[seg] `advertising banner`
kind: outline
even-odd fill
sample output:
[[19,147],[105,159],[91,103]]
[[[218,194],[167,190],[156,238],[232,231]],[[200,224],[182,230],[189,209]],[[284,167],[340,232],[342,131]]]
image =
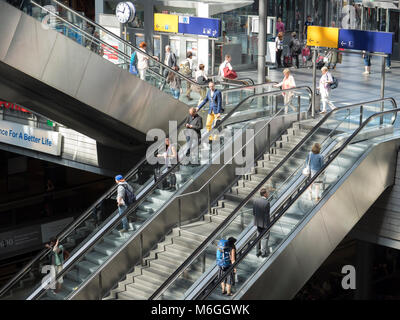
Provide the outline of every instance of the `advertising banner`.
[[57,132],[40,129],[12,122],[4,121],[0,121],[0,142],[38,151],[57,156],[61,155],[61,145],[62,135]]

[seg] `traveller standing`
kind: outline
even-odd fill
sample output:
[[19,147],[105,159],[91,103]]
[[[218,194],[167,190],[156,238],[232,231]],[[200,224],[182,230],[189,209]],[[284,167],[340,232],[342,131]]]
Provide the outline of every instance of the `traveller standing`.
[[333,82],[333,80],[332,76],[328,70],[329,69],[325,66],[321,68],[322,75],[320,79],[319,91],[320,91],[322,106],[323,104],[323,111],[322,109],[321,114],[327,113],[326,107],[326,103],[330,106],[332,110],[336,108],[332,102],[330,100],[330,94],[331,90],[330,86]]
[[[59,244],[59,239],[54,238],[50,238],[50,243],[45,245],[45,247],[51,249],[51,264],[55,269],[55,276],[57,279],[57,275],[63,270],[64,256],[64,248],[63,246]],[[53,292],[54,294],[58,293],[61,289],[63,281],[63,277],[59,277],[57,280],[56,284],[56,288]],[[69,256],[68,252],[66,255]]]
[[225,61],[220,64],[219,69],[218,75],[222,81],[225,77],[224,74],[224,70],[227,66],[228,68],[228,69],[232,71],[233,69],[233,68],[231,64],[232,59],[230,55],[228,54],[226,55],[225,56]]
[[[177,59],[175,53],[174,54],[171,50],[171,46],[167,45],[165,47],[165,53],[164,64],[172,68],[176,67],[177,65]],[[166,68],[164,71],[164,77],[165,79],[168,75],[169,72]]]
[[[198,67],[198,69],[195,74],[195,78],[197,83],[201,85],[204,85],[208,83],[208,78],[206,73],[204,64],[200,64]],[[205,99],[207,91],[207,88],[205,87],[199,87],[199,94],[200,96],[198,104],[199,103]]]
[[[188,53],[187,51],[187,56],[186,60],[182,63],[180,68],[182,74],[189,78],[192,78],[193,68],[193,55],[191,51],[189,51]],[[191,91],[192,91],[192,87],[190,82],[187,82],[186,84],[187,86],[185,96],[190,102],[192,99],[190,95]]]
[[[181,88],[181,80],[178,74],[177,73],[169,72],[167,77],[166,81],[169,85],[174,98],[179,100]],[[175,66],[174,65],[173,69],[178,72],[179,71],[179,67]]]
[[[197,108],[197,113],[208,101],[209,103],[209,109],[206,124],[207,133],[211,131],[213,127],[214,120],[219,119],[220,119],[221,115],[223,111],[222,106],[222,95],[220,91],[215,88],[215,85],[213,81],[209,82],[209,90],[206,95],[206,97],[200,104]],[[210,134],[209,141],[213,140],[212,136]]]
[[304,40],[307,40],[307,33],[308,27],[314,25],[313,21],[310,15],[308,15],[306,20],[304,24],[303,34]]
[[285,32],[285,25],[282,21],[282,20],[280,16],[277,20],[276,27],[277,33],[281,33],[280,32],[284,34]]
[[[218,272],[218,278],[221,279],[230,266],[236,261],[236,249],[234,243],[236,239],[230,237],[231,241],[223,239],[219,240],[216,255],[216,263],[219,269]],[[226,277],[222,279],[221,284],[222,293],[223,295],[227,294],[228,296],[232,296],[231,288],[234,283],[234,270],[229,273]],[[233,241],[233,247],[231,246]]]
[[[140,78],[141,80],[145,80],[146,74],[146,72],[149,67],[149,57],[139,52],[137,52],[137,57],[138,61],[137,68],[139,72]],[[145,42],[141,42],[139,46],[140,50],[144,52],[146,52],[147,45]]]
[[[177,162],[178,157],[177,154],[177,148],[176,144],[172,143],[171,142],[169,138],[167,138],[169,137],[165,138],[165,152],[157,156],[164,159],[165,164],[169,171]],[[169,181],[168,185],[166,189],[167,190],[175,191],[176,189],[176,176],[174,172],[171,172],[169,176],[167,178]]]
[[[135,197],[133,188],[126,182],[122,175],[118,175],[114,178],[118,186],[117,189],[117,197],[116,199],[119,213],[120,217],[130,205],[136,200]],[[123,217],[125,218],[122,218],[122,224],[123,228],[120,231],[121,233],[128,232],[129,228],[129,226],[127,217]]]
[[367,53],[369,52],[363,51],[363,55],[365,71],[364,70],[363,74],[366,75],[371,73],[371,56]]
[[[186,140],[188,144],[189,144],[186,152],[186,156],[189,156],[191,153],[193,158],[193,150],[198,150],[198,147],[201,140],[201,130],[203,126],[202,118],[197,114],[196,110],[197,109],[193,107],[189,109],[189,114],[185,122],[186,132],[185,130]],[[195,154],[196,159],[197,161],[197,158]]]
[[299,67],[299,56],[301,53],[302,47],[300,42],[298,38],[297,40],[297,36],[296,32],[292,32],[292,37],[289,44],[290,52],[293,60],[294,59],[296,61],[295,63],[297,70]]
[[[270,225],[270,204],[268,200],[268,196],[269,196],[268,192],[264,187],[260,191],[261,198],[254,200],[253,205],[254,224],[257,228],[258,236],[266,230]],[[269,251],[268,244],[270,232],[268,231],[264,236],[257,244],[257,251],[256,256],[266,257],[269,255]]]
[[[310,169],[311,175],[312,178],[324,165],[324,161],[323,157],[320,153],[321,149],[321,145],[318,143],[314,143],[314,144],[311,151],[308,155],[306,161],[306,162]],[[320,186],[323,182],[323,175],[321,174],[314,183],[310,185],[309,190],[310,194],[309,199],[312,200],[312,194],[313,184],[317,185],[316,186],[316,196],[317,194],[316,200],[319,201],[320,199],[319,193],[320,191]]]
[[338,62],[338,51],[337,53],[336,49],[330,49],[328,52],[328,68],[335,70],[337,62]]
[[[274,87],[281,87],[283,91],[284,90],[294,88],[296,87],[296,84],[294,78],[291,74],[289,69],[287,68],[283,70],[284,78],[279,84],[274,85]],[[294,112],[296,111],[296,107],[294,106],[292,102],[294,94],[293,92],[284,92],[281,94],[285,97],[284,98],[285,113],[288,113],[288,106],[292,107],[291,108]]]
[[280,68],[282,67],[282,62],[283,44],[283,40],[284,40],[282,32],[279,32],[278,35],[275,40],[276,48],[276,55],[277,67]]

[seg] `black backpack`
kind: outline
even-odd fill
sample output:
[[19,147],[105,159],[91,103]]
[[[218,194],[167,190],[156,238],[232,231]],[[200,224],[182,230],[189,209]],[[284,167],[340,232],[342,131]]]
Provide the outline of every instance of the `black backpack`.
[[129,187],[123,184],[122,185],[125,190],[125,192],[124,201],[126,206],[130,206],[131,204],[135,202],[136,198],[133,192],[134,191],[131,191]]
[[330,88],[332,89],[336,89],[338,86],[338,79],[333,76],[332,77],[333,82],[330,84]]

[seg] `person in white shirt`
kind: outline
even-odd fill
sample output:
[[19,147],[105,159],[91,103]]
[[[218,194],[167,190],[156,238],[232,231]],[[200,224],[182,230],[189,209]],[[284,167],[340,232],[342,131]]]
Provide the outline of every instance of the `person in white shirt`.
[[[139,72],[140,78],[141,80],[145,80],[146,72],[146,71],[149,67],[149,61],[148,63],[149,58],[143,54],[142,54],[139,52],[137,52],[137,57],[138,61],[137,68]],[[139,46],[140,50],[144,52],[146,52],[147,45],[145,42],[141,42]]]
[[333,80],[332,76],[329,71],[328,73],[328,68],[324,66],[321,70],[322,74],[320,81],[319,90],[320,92],[323,109],[320,114],[323,114],[327,112],[326,107],[326,103],[327,105],[328,103],[332,110],[336,108],[333,103],[329,100],[330,96],[330,92],[331,90],[330,86],[333,82]]
[[229,69],[229,70],[233,70],[231,63],[232,58],[231,57],[228,53],[226,56],[225,54],[225,61],[220,65],[219,70],[218,76],[222,79],[220,80],[224,79],[224,73],[223,71],[227,65]]
[[[274,85],[274,87],[282,87],[282,90],[290,89],[296,87],[296,84],[294,78],[290,73],[290,70],[287,68],[283,70],[284,78],[279,84]],[[296,108],[292,103],[292,99],[295,93],[291,92],[283,92],[285,109],[285,114],[288,113],[288,106],[290,106],[293,111],[296,112]]]
[[278,35],[275,40],[276,48],[276,55],[277,67],[280,68],[282,67],[282,56],[283,50],[284,36],[282,32],[279,32]]
[[[187,58],[185,61],[184,65],[186,66],[183,70],[183,74],[187,77],[192,78],[192,72],[194,71],[193,66],[194,65],[193,60],[193,55],[191,51],[188,51],[187,54]],[[185,95],[188,100],[191,101],[192,99],[190,96],[192,89],[191,83],[187,82],[187,87]]]
[[[202,85],[204,85],[208,82],[208,78],[206,73],[204,64],[200,64],[198,67],[198,69],[195,73],[195,78],[196,82]],[[205,99],[207,91],[207,87],[200,87],[199,93],[200,95],[199,104]]]

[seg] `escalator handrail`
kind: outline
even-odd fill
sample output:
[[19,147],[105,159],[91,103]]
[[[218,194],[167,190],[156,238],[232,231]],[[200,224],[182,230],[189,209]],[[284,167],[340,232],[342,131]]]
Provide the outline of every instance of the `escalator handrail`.
[[[400,108],[397,108],[397,105],[393,99],[396,108],[389,110],[379,112],[372,115],[365,120],[346,140],[336,151],[335,149],[333,156],[329,157],[327,161],[321,169],[312,177],[308,181],[303,187],[286,205],[279,208],[278,211],[270,225],[257,236],[256,239],[244,246],[238,253],[238,257],[234,263],[221,275],[221,279],[225,278],[247,255],[254,247],[279,220],[283,216],[287,209],[291,207],[297,200],[314,182],[319,176],[336,158],[352,141],[355,136],[373,119],[380,116],[391,113],[396,114],[400,112]],[[209,291],[201,296],[202,300],[206,299],[215,289],[219,284],[218,280],[215,283],[211,282],[196,295],[195,299],[199,298],[199,296],[207,290]],[[259,189],[257,186],[252,193],[254,195]],[[391,122],[393,126],[395,120]],[[396,120],[396,117],[392,118]]]
[[[72,255],[68,260],[68,264],[57,274],[57,278],[62,277],[64,273],[68,272],[72,268],[75,263],[80,260],[82,256],[94,246],[101,241],[105,234],[106,234],[117,225],[119,224],[121,220],[131,214],[144,202],[148,195],[154,191],[163,180],[182,163],[178,160],[173,166],[169,168],[167,172],[160,176],[158,180],[149,188],[141,198],[137,199],[137,201],[124,211],[123,215],[118,215],[114,222],[110,224],[107,228],[102,229],[102,231],[96,235],[97,239],[92,241],[91,245],[87,247],[82,249],[78,256]],[[311,88],[307,86],[302,86],[294,88],[281,90],[280,89],[265,93],[257,94],[247,97],[243,100],[223,118],[219,124],[215,129],[221,128],[223,124],[231,115],[235,113],[237,109],[241,107],[247,101],[256,97],[272,96],[288,91],[295,91],[300,89],[304,89],[311,94]],[[214,133],[211,131],[202,137],[202,140],[207,141],[210,135]],[[144,227],[148,223],[144,223],[135,233],[140,233]],[[37,294],[30,299],[36,299],[37,295],[41,295],[42,287]],[[118,188],[115,184],[113,189]],[[49,251],[50,253],[50,248],[45,251]]]
[[[88,217],[97,206],[107,198],[108,198],[117,190],[117,185],[114,186],[104,194],[89,208],[79,217],[75,220],[63,230],[59,234],[57,237],[62,241],[66,235],[70,234],[78,225]],[[46,248],[41,252],[39,253],[25,266],[6,284],[0,289],[0,297],[10,288],[18,281],[22,278],[27,271],[30,270],[33,264],[41,259],[48,254],[51,250]],[[138,164],[125,175],[128,179],[134,174],[135,174],[139,167],[147,160],[145,156]],[[69,24],[75,28],[79,29],[78,27],[72,24],[61,17],[57,16],[60,19]],[[235,88],[223,90],[222,92],[229,90],[235,91],[236,90],[240,90],[247,87],[242,87],[240,88]],[[158,180],[160,181],[170,173],[170,170],[164,174],[166,175],[161,176]],[[269,85],[273,82],[268,83],[256,85],[257,86],[264,86]],[[183,120],[178,126],[178,128],[182,126],[185,120]],[[90,38],[92,35],[88,34],[83,30],[79,30],[87,34]],[[52,13],[51,10],[47,12]],[[235,109],[234,107],[235,111],[240,104]],[[109,44],[105,43],[107,46]],[[40,5],[34,4],[38,6]],[[250,98],[251,96],[246,98]]]
[[[57,237],[61,241],[69,234],[89,216],[95,208],[114,193],[115,193],[118,185],[114,185],[105,193],[90,207],[86,211],[63,230],[59,233]],[[26,274],[36,262],[40,260],[48,254],[49,254],[51,250],[46,248],[39,253],[26,265],[8,282],[0,289],[0,297],[10,288]],[[220,128],[223,122],[228,118],[241,106],[247,101],[252,98],[256,97],[258,95],[254,95],[247,97],[243,100],[230,112],[223,118],[216,128]],[[136,173],[136,172],[145,161],[147,161],[146,156],[140,161],[124,176],[128,179]],[[162,181],[179,163],[168,170],[165,174],[158,178],[158,181]],[[223,90],[221,91],[222,93],[228,90],[233,91],[238,91],[247,87],[242,87],[240,88],[235,88]],[[274,82],[268,82],[268,83],[256,85],[257,86],[268,86]],[[182,127],[185,121],[185,119],[178,124],[178,128]],[[307,87],[307,91],[311,92],[311,88]],[[280,90],[270,91],[273,92],[277,92]],[[160,145],[164,142],[160,141]],[[146,193],[144,196],[148,195]]]
[[[394,109],[398,106],[393,98],[385,98],[381,99],[359,103],[348,106],[340,107],[336,108],[325,115],[301,141],[283,158],[255,188],[252,192],[243,199],[239,204],[211,234],[204,240],[202,244],[195,249],[195,250],[180,266],[149,298],[149,300],[157,299],[162,293],[172,282],[176,280],[186,267],[193,263],[193,262],[201,253],[205,248],[209,246],[219,232],[229,224],[236,214],[238,212],[243,208],[254,195],[284,164],[315,132],[334,114],[342,110],[357,108],[366,104],[387,101],[392,102]],[[392,123],[394,124],[395,118]]]
[[[127,46],[135,51],[139,52],[157,64],[161,65],[165,69],[166,69],[182,78],[193,85],[201,87],[208,87],[208,84],[199,84],[195,81],[174,70],[174,69],[166,65],[162,62],[157,60],[153,56],[131,44],[100,25],[84,16],[67,6],[63,4],[56,0],[51,0],[74,15],[77,16],[91,25],[99,29],[103,32]],[[37,5],[33,0],[31,2]],[[75,26],[77,29],[81,29],[79,27]],[[60,18],[62,17],[57,16]],[[106,45],[109,46],[109,44]],[[85,30],[80,30],[83,31]]]

